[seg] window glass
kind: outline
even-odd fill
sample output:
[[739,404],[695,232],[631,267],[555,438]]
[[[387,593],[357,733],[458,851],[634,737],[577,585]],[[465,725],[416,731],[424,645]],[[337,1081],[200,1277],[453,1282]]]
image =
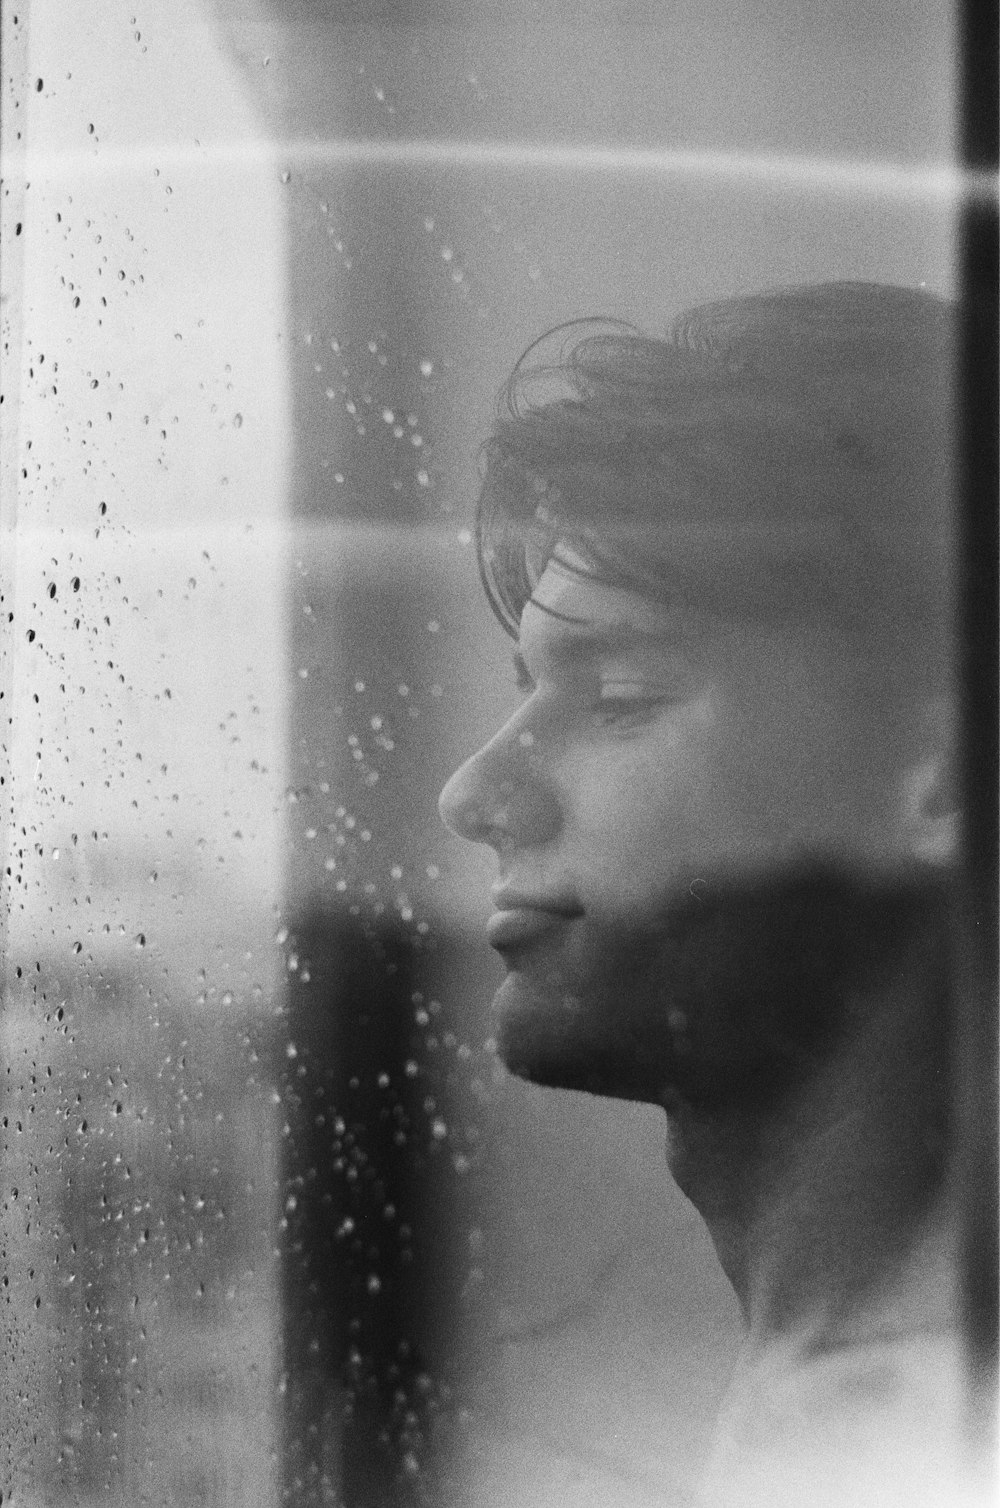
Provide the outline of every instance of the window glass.
[[0,1021],[0,1276],[7,1385],[0,1474],[5,1503],[467,1504],[686,1501],[741,1339],[737,1311],[699,1222],[664,1174],[661,1118],[651,1109],[535,1090],[505,1075],[491,1050],[488,1005],[500,973],[484,942],[492,863],[440,827],[435,801],[448,775],[517,705],[508,649],[478,587],[473,532],[478,452],[515,359],[545,329],[588,314],[621,317],[655,333],[688,305],[765,286],[841,278],[954,288],[954,195],[937,170],[953,153],[952,15],[946,4],[818,9],[691,4],[629,12],[598,4],[356,5],[309,0],[105,0],[99,25],[83,0],[4,6],[2,677],[6,766],[2,794],[4,1004]]

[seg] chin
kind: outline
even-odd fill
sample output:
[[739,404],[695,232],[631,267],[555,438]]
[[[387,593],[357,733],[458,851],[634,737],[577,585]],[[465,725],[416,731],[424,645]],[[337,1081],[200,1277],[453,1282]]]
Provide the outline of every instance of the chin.
[[941,904],[941,893],[907,885],[860,885],[820,866],[752,885],[712,885],[702,895],[665,903],[654,926],[577,927],[573,944],[557,953],[512,956],[512,969],[493,1002],[493,1032],[500,1058],[512,1073],[540,1085],[666,1105],[680,1099],[695,1109],[759,1108],[794,1089],[855,1026],[858,992],[892,977],[916,937],[923,933]]
[[584,994],[548,981],[544,984],[515,969],[510,973],[494,999],[492,1011],[493,1034],[500,1059],[510,1072],[540,1086],[580,1091],[615,1098],[659,1102],[672,1053],[668,1040],[660,1041],[652,1052],[648,1039],[662,1019],[662,1011],[646,1012],[645,1029],[641,1035],[630,1029],[614,1001],[592,987]]

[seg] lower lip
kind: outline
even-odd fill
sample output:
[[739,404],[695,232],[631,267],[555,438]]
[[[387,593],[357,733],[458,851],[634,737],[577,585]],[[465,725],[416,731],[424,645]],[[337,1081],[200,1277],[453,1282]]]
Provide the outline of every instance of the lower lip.
[[573,918],[571,914],[524,907],[495,912],[487,924],[487,937],[491,946],[498,949],[512,948],[536,940]]

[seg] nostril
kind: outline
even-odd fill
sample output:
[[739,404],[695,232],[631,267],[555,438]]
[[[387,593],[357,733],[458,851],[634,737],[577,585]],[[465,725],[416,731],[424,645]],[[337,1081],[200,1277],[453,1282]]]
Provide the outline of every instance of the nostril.
[[477,796],[470,768],[471,760],[454,773],[442,790],[438,803],[439,815],[444,825],[458,836],[475,842],[483,823],[482,801]]

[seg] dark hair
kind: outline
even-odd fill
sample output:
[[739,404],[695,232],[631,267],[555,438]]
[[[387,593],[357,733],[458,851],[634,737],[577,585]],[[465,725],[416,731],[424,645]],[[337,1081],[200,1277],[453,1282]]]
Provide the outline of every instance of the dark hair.
[[494,431],[485,444],[476,530],[480,571],[492,607],[508,632],[516,635],[521,612],[555,547],[567,542],[599,578],[658,596],[681,596],[720,612],[834,611],[855,625],[879,623],[881,640],[906,639],[947,615],[952,510],[953,307],[924,291],[857,283],[831,283],[734,298],[694,309],[676,319],[663,339],[650,338],[621,322],[595,319],[558,327],[525,351],[502,394]]

